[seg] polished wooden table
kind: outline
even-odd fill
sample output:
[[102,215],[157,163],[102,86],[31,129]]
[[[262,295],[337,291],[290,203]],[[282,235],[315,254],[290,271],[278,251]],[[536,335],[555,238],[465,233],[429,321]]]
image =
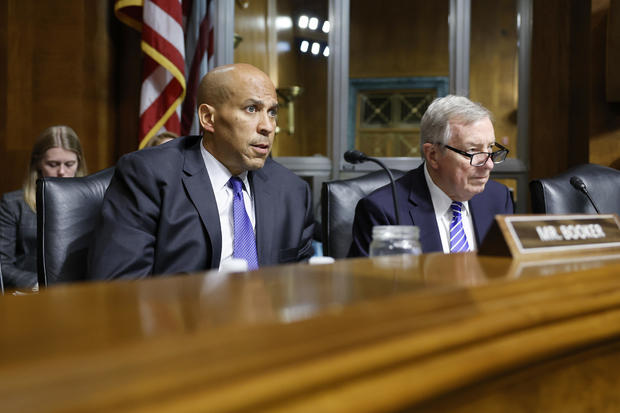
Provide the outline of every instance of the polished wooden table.
[[244,274],[207,273],[157,278],[134,282],[92,283],[55,286],[38,294],[0,297],[0,411],[7,412],[203,412],[207,411],[354,412],[416,411],[479,412],[620,411],[620,255],[532,263],[466,253],[343,260],[327,265],[300,264],[268,268]]

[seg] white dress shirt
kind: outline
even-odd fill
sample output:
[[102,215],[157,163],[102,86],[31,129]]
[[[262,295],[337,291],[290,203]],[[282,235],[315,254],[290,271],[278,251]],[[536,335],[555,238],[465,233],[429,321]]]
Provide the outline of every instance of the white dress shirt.
[[[216,200],[220,222],[222,243],[222,247],[219,268],[222,269],[222,264],[231,259],[233,254],[234,223],[232,203],[233,199],[233,194],[232,189],[227,185],[232,175],[229,170],[210,153],[205,149],[201,139],[201,151],[204,162],[207,169]],[[237,176],[241,179],[243,186],[243,194],[245,209],[255,230],[255,209],[252,195],[246,171]]]
[[[450,238],[450,224],[453,218],[453,214],[450,207],[453,200],[444,193],[433,181],[427,169],[427,165],[425,162],[424,167],[424,172],[427,185],[429,189],[437,223],[439,230],[442,246],[444,253],[450,253],[450,247],[449,242]],[[474,234],[472,217],[469,210],[468,202],[462,202],[463,206],[461,214],[463,227],[466,235],[469,247],[469,251],[475,251],[477,246]]]

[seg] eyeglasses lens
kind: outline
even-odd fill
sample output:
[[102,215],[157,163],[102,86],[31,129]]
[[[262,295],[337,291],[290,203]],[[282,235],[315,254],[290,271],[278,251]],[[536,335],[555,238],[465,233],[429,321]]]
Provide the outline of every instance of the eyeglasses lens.
[[502,163],[505,159],[507,154],[507,150],[500,150],[495,152],[489,153],[477,153],[472,156],[471,161],[472,166],[481,166],[485,165],[489,158],[490,157],[495,164]]

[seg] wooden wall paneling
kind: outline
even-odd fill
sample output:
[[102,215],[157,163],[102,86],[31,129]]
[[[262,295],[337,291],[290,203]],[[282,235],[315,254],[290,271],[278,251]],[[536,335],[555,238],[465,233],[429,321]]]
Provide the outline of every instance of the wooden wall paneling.
[[432,2],[403,0],[382,2],[379,11],[376,0],[358,0],[351,3],[350,16],[350,78],[433,76],[449,76],[449,58],[448,25],[449,1]]
[[327,155],[327,58],[321,55],[315,56],[308,53],[301,53],[298,49],[298,40],[302,38],[307,39],[326,40],[327,36],[296,28],[298,18],[302,14],[319,18],[320,24],[328,18],[327,7],[327,0],[314,1],[294,0],[278,0],[278,15],[291,17],[294,27],[290,30],[279,30],[278,35],[278,42],[289,45],[278,52],[280,87],[301,86],[304,92],[295,99],[295,132],[292,136],[288,132],[288,108],[283,105],[280,115],[280,123],[283,128],[278,136],[279,156],[311,156],[316,154]]
[[30,76],[26,76],[32,64],[31,50],[34,42],[33,23],[24,18],[32,13],[33,6],[27,3],[17,7],[16,1],[3,2],[3,9],[5,13],[3,17],[4,35],[2,41],[5,52],[4,66],[5,70],[2,82],[4,90],[2,111],[5,120],[2,124],[2,147],[4,178],[0,184],[2,193],[18,189],[21,185],[24,175],[24,171],[32,143],[30,122],[26,123],[17,121],[26,113],[30,114],[28,97],[32,94],[32,80]]
[[6,120],[2,124],[3,132],[2,158],[6,160],[7,171],[1,188],[2,192],[19,188],[21,184],[32,146],[37,136],[47,127],[57,124],[65,124],[74,128],[81,140],[89,170],[94,171],[110,165],[113,161],[110,151],[110,140],[114,134],[113,107],[110,97],[111,84],[109,50],[110,45],[107,24],[111,11],[111,5],[104,2],[85,2],[78,0],[70,0],[60,3],[29,0],[10,0],[3,5],[5,28],[2,43],[6,51],[6,67],[1,80],[5,98],[2,109]]
[[[4,177],[3,182],[6,182],[6,176],[13,171],[6,170],[8,164],[7,161],[6,150],[7,140],[5,124],[6,126],[7,90],[7,84],[6,80],[7,76],[7,35],[7,26],[8,22],[7,18],[8,12],[8,2],[0,2],[0,55],[5,57],[4,59],[0,59],[0,126],[0,153],[0,165],[3,165],[3,173]],[[4,183],[0,185],[0,196],[5,192],[11,189],[10,187],[4,188]]]
[[606,70],[605,74],[606,84],[606,99],[610,102],[620,102],[620,76],[617,75],[620,68],[620,0],[607,0],[603,2],[594,0],[594,3],[606,3],[607,14],[606,47]]
[[34,4],[29,2],[8,1],[7,30],[7,76],[5,80],[7,84],[6,131],[6,146],[7,152],[29,151],[34,141],[33,135],[34,131],[30,121],[24,123],[24,118],[29,120],[34,108],[32,106],[33,84],[32,70],[35,64],[33,51],[36,36],[34,30],[35,22],[29,18],[34,12]]
[[269,74],[269,69],[267,26],[267,4],[266,0],[253,0],[248,3],[248,8],[235,7],[235,32],[244,38],[234,51],[234,61],[240,63],[248,63],[254,65]]
[[140,33],[120,22],[112,13],[108,20],[113,59],[109,69],[113,74],[111,88],[113,93],[110,99],[114,111],[112,136],[108,136],[107,143],[112,155],[112,161],[108,166],[114,165],[119,156],[138,149],[139,129],[139,113],[143,55],[140,47],[141,37]]
[[518,79],[517,18],[516,0],[477,0],[472,3],[471,20],[470,79],[470,98],[483,104],[494,114],[494,127],[497,141],[510,148],[510,157],[518,157],[517,148],[517,120],[516,113],[518,101]]
[[[600,0],[592,0],[591,30],[591,73],[590,77],[592,86],[591,95],[590,120],[589,162],[614,167],[620,170],[620,101],[610,101],[609,89],[610,83],[618,82],[617,70],[620,66],[620,40],[609,36],[612,30],[609,26],[613,24],[617,25],[615,37],[620,36],[620,1]],[[610,59],[616,59],[615,72],[611,72]],[[616,7],[616,16],[612,18],[613,11],[610,7]],[[617,19],[615,23],[611,23],[613,19]],[[612,57],[615,52],[617,58]]]
[[532,44],[530,113],[531,119],[530,142],[530,179],[552,176],[573,165],[588,162],[589,114],[590,85],[588,80],[589,76],[589,35],[590,1],[570,0],[534,1]]
[[113,87],[113,67],[111,38],[109,28],[109,20],[114,18],[110,5],[106,2],[84,2],[85,21],[84,30],[86,45],[84,67],[85,78],[84,83],[85,87],[83,98],[88,109],[83,114],[84,121],[87,126],[88,133],[87,140],[90,153],[89,166],[92,172],[103,169],[115,163],[112,152],[114,145],[116,112],[112,98],[114,94]]
[[304,86],[304,92],[297,100],[295,105],[296,115],[296,133],[291,138],[301,143],[301,155],[306,156],[312,156],[316,154],[327,156],[327,58],[320,56],[305,55],[299,57],[298,75],[300,84]]
[[[306,116],[302,108],[301,104],[307,95],[308,91],[308,85],[300,81],[298,77],[298,62],[299,58],[295,47],[294,36],[294,26],[293,27],[278,29],[276,35],[277,43],[288,45],[289,48],[284,47],[278,48],[274,51],[276,55],[278,77],[276,87],[289,87],[295,85],[302,86],[304,89],[302,95],[295,100],[295,104],[296,114],[295,118],[296,136],[289,135],[287,131],[288,127],[288,116],[286,104],[279,98],[280,108],[278,118],[278,123],[280,130],[274,141],[273,156],[300,156],[302,153],[301,143],[302,139],[295,139],[304,133],[305,125],[302,125]],[[290,0],[276,0],[277,15],[291,17],[293,26],[297,23],[294,14],[295,10],[294,6]]]
[[569,9],[571,25],[570,34],[570,42],[569,81],[571,86],[569,90],[571,97],[568,118],[571,123],[569,130],[569,145],[571,149],[568,153],[568,167],[589,162],[590,102],[591,97],[590,68],[591,59],[590,50],[590,30],[591,0],[573,0]]
[[[300,54],[297,50],[295,27],[287,28],[277,28],[273,25],[268,24],[270,2],[263,0],[249,3],[248,7],[244,9],[236,7],[235,32],[242,36],[243,40],[235,50],[235,62],[251,63],[271,75],[276,87],[300,86],[305,90],[295,101],[295,132],[292,136],[288,132],[288,108],[284,100],[280,99],[280,109],[278,123],[281,129],[276,136],[272,152],[274,156],[311,156],[317,153],[325,155],[327,150],[326,133],[327,79],[327,64],[325,58]],[[323,19],[327,17],[327,2],[276,0],[275,5],[276,15],[280,17],[290,17],[294,26],[300,12],[305,11]],[[274,48],[273,39],[278,43],[288,47]],[[276,67],[270,67],[275,61]]]
[[530,178],[535,178],[551,176],[565,166],[566,154],[568,150],[566,144],[567,126],[564,121],[567,108],[565,92],[569,87],[566,71],[567,61],[562,61],[562,56],[568,53],[568,48],[565,30],[568,30],[568,22],[562,21],[555,15],[564,8],[555,1],[549,2],[534,2],[534,14],[532,36],[531,78],[531,96],[530,109],[531,117],[530,170]]

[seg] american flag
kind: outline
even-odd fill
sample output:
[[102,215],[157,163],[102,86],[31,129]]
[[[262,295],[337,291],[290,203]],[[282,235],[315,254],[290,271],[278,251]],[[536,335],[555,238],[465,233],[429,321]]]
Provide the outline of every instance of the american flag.
[[198,132],[198,127],[195,107],[196,93],[199,81],[212,65],[213,51],[213,25],[211,19],[214,0],[115,0],[115,15],[124,23],[141,32],[142,39],[141,46],[144,56],[140,109],[139,147],[141,147],[153,136],[164,131],[168,131],[183,135]]

